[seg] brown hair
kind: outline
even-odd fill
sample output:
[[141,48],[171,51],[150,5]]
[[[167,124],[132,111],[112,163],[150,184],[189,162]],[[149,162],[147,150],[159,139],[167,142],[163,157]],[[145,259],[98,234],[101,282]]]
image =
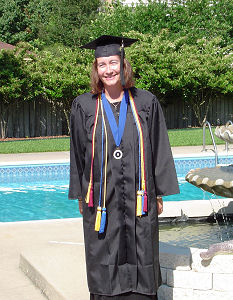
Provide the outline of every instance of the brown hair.
[[[95,59],[92,66],[91,77],[91,91],[93,94],[97,94],[102,92],[103,88],[104,87],[102,82],[99,78],[97,70],[97,59]],[[130,88],[134,86],[133,71],[131,66],[128,60],[124,59],[124,69],[125,87],[126,89]]]

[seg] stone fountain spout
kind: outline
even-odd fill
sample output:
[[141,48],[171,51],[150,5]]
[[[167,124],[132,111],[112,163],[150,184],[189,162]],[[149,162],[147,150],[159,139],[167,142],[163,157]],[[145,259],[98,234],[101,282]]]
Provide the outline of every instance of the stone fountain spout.
[[210,246],[206,252],[201,252],[200,255],[203,260],[208,260],[212,259],[215,255],[222,254],[233,254],[233,240],[223,242],[214,244]]

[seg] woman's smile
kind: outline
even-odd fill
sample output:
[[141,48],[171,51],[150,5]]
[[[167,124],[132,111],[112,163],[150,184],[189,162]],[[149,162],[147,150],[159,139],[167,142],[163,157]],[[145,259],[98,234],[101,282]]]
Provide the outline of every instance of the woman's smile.
[[107,80],[111,80],[115,79],[116,75],[117,74],[110,76],[106,76],[105,79]]

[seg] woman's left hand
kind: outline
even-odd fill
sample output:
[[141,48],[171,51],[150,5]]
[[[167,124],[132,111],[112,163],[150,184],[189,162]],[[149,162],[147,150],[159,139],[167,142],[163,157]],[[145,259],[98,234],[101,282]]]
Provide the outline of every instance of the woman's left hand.
[[83,215],[83,208],[82,203],[82,199],[79,199],[78,201],[80,214]]
[[163,201],[162,197],[158,197],[156,198],[157,200],[157,207],[158,215],[160,215],[163,211]]

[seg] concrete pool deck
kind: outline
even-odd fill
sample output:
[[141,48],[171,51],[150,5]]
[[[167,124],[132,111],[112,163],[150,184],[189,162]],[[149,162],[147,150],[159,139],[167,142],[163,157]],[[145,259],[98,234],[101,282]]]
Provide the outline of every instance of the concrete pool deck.
[[[69,162],[69,151],[64,151],[62,152],[49,152],[29,153],[7,154],[0,154],[0,165],[14,165],[28,163],[42,163]],[[202,146],[172,147],[172,152],[174,157],[185,157],[206,156],[214,156],[214,152],[210,150],[214,147],[210,145],[206,145],[207,152],[202,152]],[[218,155],[226,156],[226,151],[224,151],[226,145],[220,144],[222,145],[217,145]],[[228,152],[228,155],[233,155],[233,147],[231,146]]]
[[[46,289],[51,296],[51,299],[82,300],[88,300],[88,293],[86,285],[82,224],[80,219],[67,219],[63,220],[55,220],[26,222],[0,223],[0,257],[1,261],[0,268],[0,300],[41,300],[46,298],[23,273],[19,268],[19,262],[23,271],[35,279],[39,285],[44,285],[44,290]],[[69,152],[55,152],[51,153],[0,154],[0,165],[11,165],[29,163],[69,162]],[[201,152],[202,146],[197,146],[193,147],[180,147],[172,148],[173,155],[176,157],[187,157],[207,155],[207,156],[214,155],[212,151]],[[219,155],[227,155],[224,151],[224,145],[218,146]],[[69,259],[74,252],[77,254],[75,261]],[[45,255],[49,255],[50,260],[45,259]],[[233,155],[232,148],[228,155]],[[73,262],[77,268],[72,268]],[[214,147],[206,146],[208,149]],[[33,273],[33,265],[35,268]]]
[[[20,258],[20,254],[36,264],[36,270],[32,276],[38,276],[39,272],[43,276],[48,276],[50,284],[56,289],[60,278],[64,276],[61,286],[58,287],[57,295],[64,290],[66,295],[68,291],[72,294],[74,290],[79,292],[77,300],[86,300],[88,296],[85,271],[84,254],[82,226],[82,219],[67,219],[63,220],[34,221],[24,222],[0,223],[0,258],[1,262],[0,267],[0,300],[41,300],[46,298],[23,273],[19,268],[19,263],[26,273],[27,263]],[[76,257],[78,261],[73,261],[73,257],[69,255],[73,249],[74,245],[76,246]],[[77,262],[78,267],[76,271],[69,274],[69,270],[75,262]],[[67,284],[70,288],[70,279],[74,281],[72,285],[73,289],[67,288]],[[72,296],[65,299],[76,299]],[[48,290],[49,284],[44,288]],[[51,299],[62,299],[57,297]]]

